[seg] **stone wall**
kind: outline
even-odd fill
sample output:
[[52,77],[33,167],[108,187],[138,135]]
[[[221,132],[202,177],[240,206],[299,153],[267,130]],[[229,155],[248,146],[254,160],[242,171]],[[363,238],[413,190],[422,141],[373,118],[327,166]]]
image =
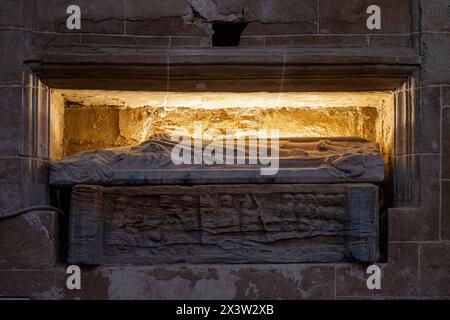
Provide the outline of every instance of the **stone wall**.
[[[169,134],[179,129],[184,129],[192,134],[194,129],[194,121],[202,121],[203,130],[216,129],[225,135],[227,129],[252,130],[267,129],[265,130],[278,129],[281,137],[360,137],[373,141],[377,140],[376,122],[378,117],[377,108],[363,107],[350,107],[317,109],[313,108],[276,108],[270,109],[242,108],[219,109],[214,111],[202,109],[178,108],[169,112],[163,108],[148,107],[136,108],[119,108],[112,106],[76,106],[65,109],[63,121],[65,125],[62,156],[68,156],[82,151],[124,146],[137,145],[145,141],[153,135],[162,133]],[[211,112],[216,115],[211,118]],[[380,133],[379,138],[383,138]]]
[[[388,262],[380,263],[383,273],[382,290],[368,290],[365,285],[365,266],[356,264],[206,265],[83,268],[82,290],[68,291],[65,287],[66,276],[64,263],[56,262],[53,249],[52,212],[42,212],[24,215],[13,220],[0,220],[2,238],[0,258],[0,295],[29,296],[42,299],[103,298],[355,298],[450,298],[450,157],[450,59],[450,6],[447,0],[376,0],[382,11],[382,30],[370,31],[365,28],[366,8],[375,1],[337,0],[306,0],[222,1],[188,0],[153,1],[127,0],[112,0],[104,7],[104,1],[76,0],[83,12],[82,29],[78,32],[65,30],[66,8],[75,1],[45,0],[1,0],[0,5],[0,126],[3,135],[0,143],[0,213],[4,214],[25,206],[48,202],[46,163],[48,159],[48,89],[44,84],[54,86],[49,82],[39,83],[39,67],[31,75],[29,70],[35,66],[35,57],[58,52],[89,53],[88,58],[107,50],[111,59],[127,50],[133,52],[138,48],[187,51],[171,62],[180,64],[196,56],[187,53],[211,48],[212,21],[245,21],[249,24],[244,30],[239,49],[253,49],[250,60],[290,61],[294,57],[284,55],[285,50],[295,48],[302,52],[326,49],[331,56],[319,59],[338,61],[349,59],[342,52],[364,51],[369,57],[389,52],[401,53],[412,49],[421,59],[421,65],[404,85],[396,90],[397,108],[396,138],[394,168],[408,174],[396,176],[394,185],[398,200],[389,212]],[[298,82],[285,80],[281,89],[288,91],[298,90]],[[274,65],[273,74],[291,76],[289,70]],[[181,84],[171,82],[172,88],[186,90],[188,82]],[[167,90],[167,83],[158,83],[159,90]],[[166,57],[152,56],[148,59],[165,61]],[[157,70],[164,75],[168,70]],[[411,110],[403,115],[400,110]]]

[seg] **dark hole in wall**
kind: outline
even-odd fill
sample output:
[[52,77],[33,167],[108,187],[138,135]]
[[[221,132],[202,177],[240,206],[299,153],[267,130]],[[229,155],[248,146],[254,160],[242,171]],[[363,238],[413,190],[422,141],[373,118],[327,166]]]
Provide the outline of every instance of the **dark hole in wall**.
[[388,261],[388,210],[389,209],[385,208],[384,209],[380,209],[379,216],[379,257],[378,262],[383,263],[387,263]]
[[222,23],[213,23],[212,26],[214,33],[212,37],[212,43],[213,47],[237,46],[239,46],[241,34],[247,25],[247,23],[226,23],[220,22]]
[[60,262],[68,262],[69,242],[69,237],[70,209],[72,188],[63,188],[57,189],[51,188],[50,193],[50,204],[56,207],[61,210],[65,213],[64,215],[60,214],[58,216],[57,254],[58,260]]

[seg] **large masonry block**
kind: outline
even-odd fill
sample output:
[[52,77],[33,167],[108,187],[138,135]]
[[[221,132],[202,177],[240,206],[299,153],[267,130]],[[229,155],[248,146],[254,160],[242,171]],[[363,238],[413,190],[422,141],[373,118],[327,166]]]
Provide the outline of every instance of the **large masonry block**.
[[442,91],[442,106],[445,107],[450,107],[450,85],[446,86],[443,86]]
[[[143,0],[126,1],[125,13],[127,18],[126,23],[126,30],[127,34],[138,35],[155,35],[159,36],[163,35],[186,36],[203,36],[212,34],[212,28],[204,19],[199,12],[194,9],[195,4],[190,4],[190,1],[181,0],[169,1],[154,1],[150,2]],[[208,6],[212,6],[216,3],[200,4],[201,9],[208,10]]]
[[290,0],[265,0],[259,1],[251,2],[242,8],[245,21],[250,22],[242,34],[249,35],[281,35],[304,34],[312,34],[317,32],[317,17],[318,11],[317,2],[313,0],[294,1]]
[[450,179],[450,108],[444,108],[442,111],[443,118],[442,121],[442,150],[442,178],[446,179]]
[[450,185],[450,180],[448,181],[442,181],[442,196],[441,219],[441,236],[443,240],[450,240]]
[[109,187],[81,185],[75,186],[72,195],[70,246],[69,260],[74,263],[98,264],[161,263],[185,262],[190,263],[330,262],[356,260],[365,261],[375,261],[378,254],[377,244],[378,188],[370,184],[299,185],[210,185],[187,187],[179,186]]
[[428,87],[420,89],[421,105],[422,110],[421,117],[421,136],[420,151],[424,153],[439,153],[440,149],[440,127],[441,105],[441,87]]
[[59,290],[55,286],[55,272],[52,270],[0,270],[0,296],[19,297],[35,299],[56,299],[60,298]]
[[423,236],[425,240],[439,240],[439,208],[440,186],[439,176],[440,176],[440,155],[422,155],[422,169],[420,182],[421,192],[421,207],[424,208],[424,218],[421,231],[417,232],[418,237]]
[[439,211],[428,208],[402,207],[398,208],[393,208],[389,209],[389,241],[420,241],[436,239],[438,237],[439,215]]
[[450,32],[450,2],[447,0],[420,0],[421,14],[421,24],[422,30],[426,31],[435,32]]
[[381,269],[381,290],[371,290],[367,288],[366,281],[368,277],[366,270],[368,265],[343,264],[336,267],[336,297],[341,298],[402,297],[415,297],[419,296],[419,286],[418,282],[419,278],[418,248],[418,244],[413,243],[391,244],[389,248],[389,260],[387,264],[376,263]]
[[56,233],[56,213],[44,211],[35,211],[0,221],[0,269],[39,269],[53,266],[56,260],[56,247],[55,243]]
[[422,55],[423,59],[422,68],[422,85],[450,84],[450,75],[448,70],[450,69],[450,59],[448,58],[450,55],[450,33],[424,33],[422,36]]
[[421,293],[425,296],[442,296],[440,297],[450,296],[450,259],[448,258],[450,255],[450,245],[447,243],[429,243],[429,244],[420,244],[420,279]]
[[334,299],[334,265],[273,264],[231,265],[224,265],[185,265],[105,267],[89,268],[82,266],[83,278],[83,290],[67,290],[65,285],[67,277],[63,269],[57,279],[57,284],[62,290],[62,298],[67,299],[139,299],[181,299],[185,300],[198,299]]
[[45,161],[29,158],[11,157],[6,158],[0,158],[0,190],[3,190],[0,194],[0,216],[5,215],[22,208],[26,206],[43,205],[48,204],[48,167]]
[[3,215],[7,214],[15,210],[20,208],[23,204],[22,187],[22,163],[21,159],[17,158],[0,158],[0,190],[3,190],[0,194],[0,214]]
[[2,0],[0,3],[0,27],[15,28],[31,28],[33,20],[33,8],[34,10],[33,2],[28,0]]
[[2,134],[0,141],[0,156],[18,156],[21,151],[21,144],[17,142],[21,141],[22,135],[22,88],[19,86],[9,86],[5,87],[0,87],[0,126]]
[[[339,34],[343,33],[352,34],[359,34],[384,33],[388,34],[397,33],[409,33],[411,30],[411,1],[407,0],[379,0],[375,2],[370,0],[342,0],[326,1],[321,0],[319,3],[319,10],[320,14],[319,18],[320,32],[325,33]],[[382,24],[380,30],[368,30],[366,23],[367,19],[370,15],[366,13],[367,8],[374,4],[378,5],[381,10]]]
[[22,70],[23,50],[27,43],[27,38],[25,33],[20,30],[0,30],[0,85],[22,85]]
[[[75,1],[69,0],[35,0],[35,30],[40,31],[96,33],[117,34],[124,34],[124,0],[110,0],[107,2],[100,0],[79,0]],[[73,4],[78,5],[81,11],[81,30],[67,30],[66,21],[69,16],[66,12],[68,7]]]

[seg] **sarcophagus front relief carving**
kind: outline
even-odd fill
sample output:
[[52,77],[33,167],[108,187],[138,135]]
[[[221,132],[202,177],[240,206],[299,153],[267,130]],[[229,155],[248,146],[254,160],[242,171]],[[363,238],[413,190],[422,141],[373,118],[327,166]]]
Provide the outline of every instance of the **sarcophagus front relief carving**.
[[72,193],[72,202],[69,261],[73,263],[98,264],[218,263],[271,263],[361,261],[375,261],[378,254],[378,187],[372,184],[276,184],[270,185],[214,185],[178,186],[106,187],[91,185],[76,185]]

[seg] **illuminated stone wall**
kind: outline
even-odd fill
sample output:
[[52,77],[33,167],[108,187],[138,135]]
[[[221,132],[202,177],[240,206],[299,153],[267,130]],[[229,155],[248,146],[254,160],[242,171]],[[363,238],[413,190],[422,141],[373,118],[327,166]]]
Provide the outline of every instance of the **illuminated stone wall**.
[[220,109],[215,110],[182,108],[169,109],[148,107],[144,108],[129,108],[125,109],[105,106],[78,106],[66,108],[64,119],[64,156],[87,150],[121,146],[136,145],[152,135],[159,133],[169,133],[181,128],[185,129],[193,134],[194,121],[202,121],[204,131],[210,128],[219,129],[224,135],[227,129],[255,130],[262,129],[280,129],[280,136],[287,137],[346,137],[357,136],[376,141],[376,122],[378,114],[377,109],[373,107],[323,108],[288,108],[272,109],[242,108]]
[[[66,99],[64,112],[58,114],[63,127],[56,131],[58,140],[53,143],[53,149],[60,149],[51,153],[59,158],[87,150],[124,146],[137,145],[155,134],[166,133],[170,134],[179,129],[184,129],[193,135],[194,121],[201,121],[204,131],[211,128],[218,129],[223,135],[228,130],[245,130],[278,129],[281,137],[360,137],[380,143],[387,154],[391,150],[389,146],[385,146],[392,138],[393,95],[388,92],[360,93],[324,93],[320,94],[294,93],[286,95],[280,100],[277,95],[266,93],[254,93],[250,94],[234,93],[204,95],[200,97],[196,94],[178,93],[168,99],[173,106],[141,106],[149,101],[156,104],[163,101],[165,97],[155,93],[103,92],[71,92],[63,91],[62,96]],[[62,94],[56,91],[58,97]]]

